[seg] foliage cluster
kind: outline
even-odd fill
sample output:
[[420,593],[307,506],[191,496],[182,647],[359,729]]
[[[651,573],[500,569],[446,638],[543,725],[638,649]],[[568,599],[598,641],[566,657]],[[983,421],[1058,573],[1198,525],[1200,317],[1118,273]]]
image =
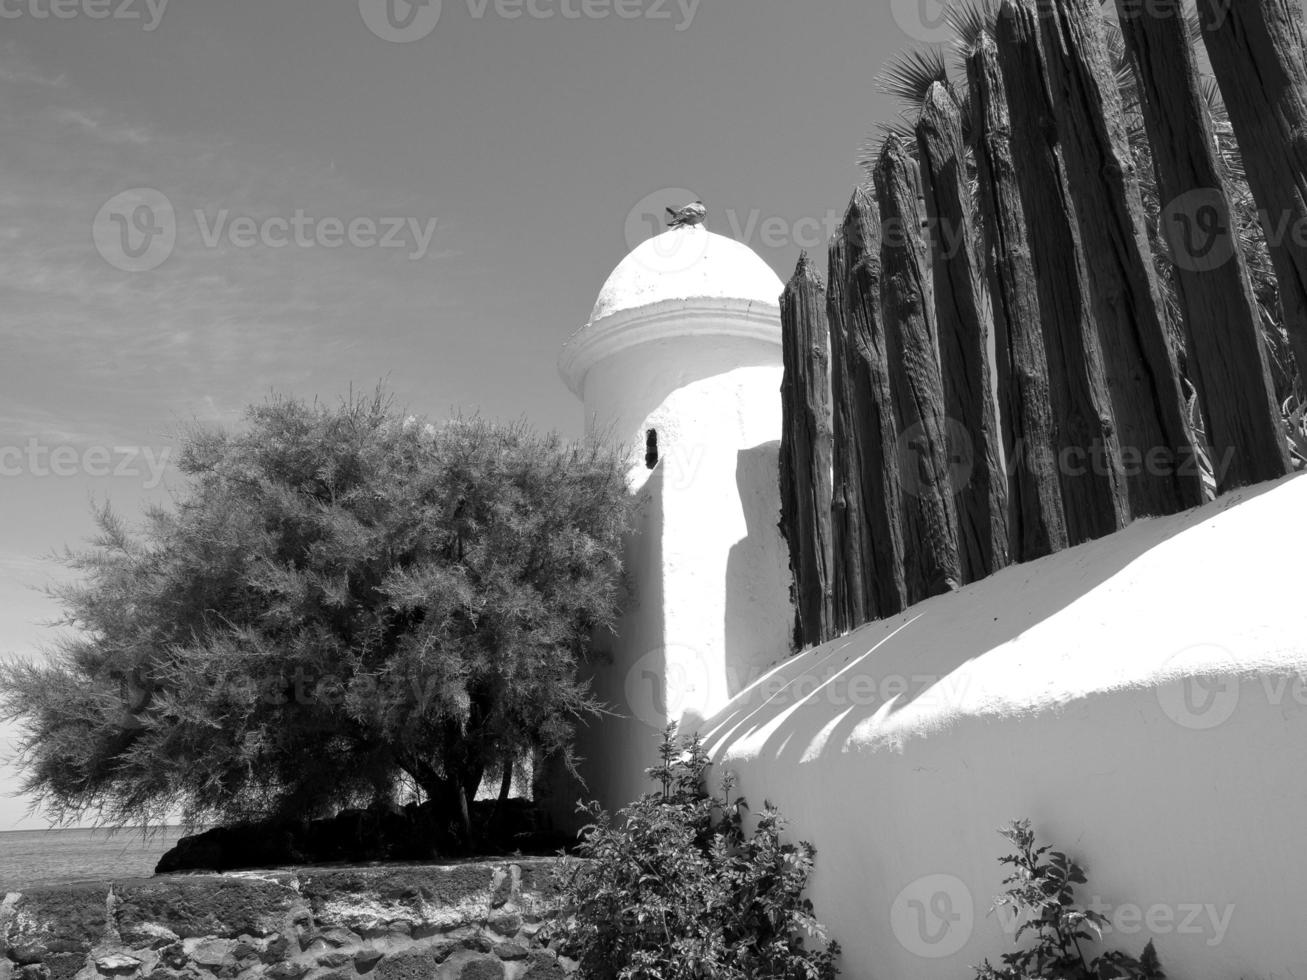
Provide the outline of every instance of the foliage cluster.
[[657,765],[647,771],[661,788],[619,811],[615,819],[593,803],[584,808],[591,818],[578,853],[589,861],[560,864],[558,880],[568,913],[556,928],[564,947],[580,960],[583,975],[603,980],[829,980],[837,975],[838,944],[828,940],[803,893],[816,855],[810,843],[782,843],[783,818],[770,804],[762,810],[751,833],[745,829],[746,802],[741,798],[731,799],[731,777],[722,779],[720,795],[711,795],[704,786],[709,764],[698,738],[678,739],[673,725],[664,732]]
[[1037,977],[1052,980],[1165,980],[1153,943],[1149,942],[1138,959],[1118,951],[1107,951],[1089,959],[1082,945],[1101,940],[1107,920],[1100,912],[1078,906],[1074,901],[1074,887],[1087,881],[1083,869],[1063,853],[1046,846],[1037,846],[1029,821],[1017,821],[1000,832],[1017,850],[999,860],[1013,869],[1004,880],[1007,890],[996,900],[995,907],[1009,907],[1017,918],[1016,941],[1030,933],[1035,943],[1029,948],[1002,955],[1004,967],[996,968],[987,960],[976,972],[976,980],[1030,980]]

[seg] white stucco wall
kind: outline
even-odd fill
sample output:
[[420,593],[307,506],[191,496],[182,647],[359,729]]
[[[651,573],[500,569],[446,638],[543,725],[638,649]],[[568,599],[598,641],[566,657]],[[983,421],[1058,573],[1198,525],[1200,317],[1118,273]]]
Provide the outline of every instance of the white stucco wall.
[[1000,918],[986,914],[1004,873],[996,859],[1009,850],[995,829],[1027,816],[1041,839],[1065,849],[1089,869],[1081,899],[1094,900],[1116,925],[1107,942],[1136,954],[1153,938],[1167,974],[1197,980],[1306,978],[1307,848],[1307,617],[1301,559],[1307,539],[1307,477],[1232,495],[1190,514],[1141,522],[1118,534],[1003,573],[787,661],[704,725],[716,760],[740,775],[740,790],[757,805],[770,798],[792,820],[791,831],[820,850],[810,897],[844,949],[843,975],[864,980],[967,979],[971,965],[1014,948]]
[[[788,555],[779,532],[778,442],[781,428],[782,351],[778,298],[783,286],[772,270],[746,246],[696,228],[674,230],[642,244],[621,263],[601,292],[590,321],[568,343],[559,362],[564,379],[582,400],[587,427],[627,449],[629,481],[640,502],[637,527],[627,546],[627,570],[633,597],[615,636],[602,639],[612,659],[591,677],[596,694],[617,713],[588,725],[578,743],[589,794],[614,810],[651,789],[643,770],[654,761],[658,735],[670,719],[694,729],[773,664],[787,656],[793,612],[789,597]],[[652,472],[645,464],[646,433],[656,430],[660,459]]]

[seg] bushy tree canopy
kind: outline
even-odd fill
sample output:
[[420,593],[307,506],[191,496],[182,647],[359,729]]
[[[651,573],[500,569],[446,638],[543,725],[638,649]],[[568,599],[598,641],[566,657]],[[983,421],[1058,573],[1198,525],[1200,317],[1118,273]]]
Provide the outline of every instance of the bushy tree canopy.
[[595,630],[613,624],[620,603],[621,539],[627,527],[628,501],[621,462],[609,451],[472,418],[433,425],[399,417],[381,394],[332,409],[281,398],[250,410],[242,432],[195,431],[185,438],[179,466],[188,480],[172,508],[153,509],[136,531],[106,508],[97,512],[100,533],[88,550],[65,556],[82,581],[56,591],[76,632],[48,658],[18,663],[0,672],[2,707],[21,722],[26,787],[52,815],[68,819],[96,809],[116,824],[157,820],[180,809],[190,821],[235,821],[324,814],[344,805],[388,799],[406,773],[466,835],[468,804],[484,774],[534,748],[567,752],[574,720],[598,707],[577,676]]

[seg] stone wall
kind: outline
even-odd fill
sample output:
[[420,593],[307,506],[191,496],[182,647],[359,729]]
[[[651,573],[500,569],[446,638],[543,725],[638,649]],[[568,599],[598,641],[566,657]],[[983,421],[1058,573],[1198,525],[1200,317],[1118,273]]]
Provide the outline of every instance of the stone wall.
[[575,971],[575,964],[551,950],[538,935],[554,910],[548,880],[554,859],[523,859],[510,863],[475,863],[436,867],[329,869],[205,876],[159,877],[126,882],[48,887],[6,895],[0,909],[0,980],[393,980],[561,980]]

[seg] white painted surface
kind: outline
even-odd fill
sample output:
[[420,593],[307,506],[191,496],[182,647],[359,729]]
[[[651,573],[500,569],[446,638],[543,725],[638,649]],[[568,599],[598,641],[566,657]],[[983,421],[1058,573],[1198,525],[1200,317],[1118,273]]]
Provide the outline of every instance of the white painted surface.
[[[651,788],[641,770],[653,762],[657,734],[670,718],[695,727],[787,652],[791,621],[788,557],[779,529],[778,452],[782,366],[778,299],[783,286],[772,270],[746,246],[696,228],[674,230],[642,244],[621,263],[603,290],[591,321],[568,342],[559,367],[572,390],[582,397],[588,426],[627,447],[630,483],[640,499],[639,525],[626,550],[633,601],[611,644],[612,664],[592,678],[597,693],[621,714],[591,725],[579,742],[590,793],[612,808],[623,805]],[[646,433],[657,431],[660,461],[652,472],[645,465]]]
[[1307,875],[1307,672],[1307,607],[1302,593],[1307,477],[1265,487],[1237,493],[1189,514],[1138,523],[1117,535],[994,576],[784,663],[707,723],[711,749],[755,805],[769,798],[792,819],[792,831],[820,849],[810,897],[845,949],[843,975],[864,980],[967,978],[970,966],[1014,948],[997,918],[986,914],[1004,875],[996,859],[1009,850],[994,830],[1015,818],[1030,817],[1041,840],[1057,844],[1088,867],[1083,899],[1101,898],[1120,928],[1108,943],[1136,954],[1153,938],[1167,974],[1192,980],[1307,978],[1307,944],[1303,924]]
[[686,226],[664,232],[641,243],[617,267],[602,288],[591,316],[592,323],[622,312],[647,308],[663,302],[694,299],[756,302],[764,306],[776,306],[783,286],[771,267],[746,245],[729,238],[711,233],[701,226]]

